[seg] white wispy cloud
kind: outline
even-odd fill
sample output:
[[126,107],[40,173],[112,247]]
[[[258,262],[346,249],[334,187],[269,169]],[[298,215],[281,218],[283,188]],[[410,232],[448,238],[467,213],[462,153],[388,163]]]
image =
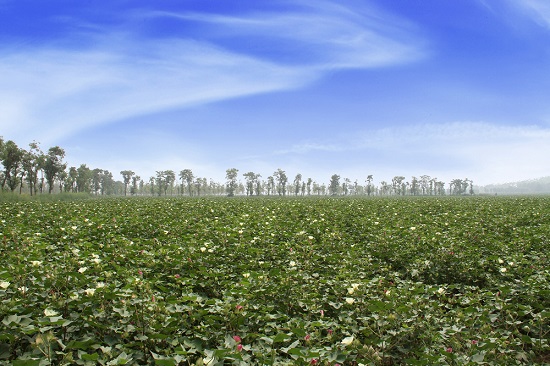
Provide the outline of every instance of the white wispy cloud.
[[512,0],[513,3],[523,9],[537,22],[541,25],[550,28],[550,2],[546,0]]
[[[138,41],[126,38],[123,46],[112,46],[81,51],[42,49],[26,51],[0,58],[0,72],[2,79],[0,86],[0,99],[9,102],[1,104],[0,125],[6,136],[18,137],[34,130],[45,141],[63,137],[87,127],[172,108],[178,108],[241,96],[298,87],[307,82],[312,75],[306,70],[299,70],[278,65],[227,51],[208,44],[184,40]],[[141,51],[136,55],[137,49],[146,50],[146,55]]]
[[83,27],[77,27],[79,20],[60,18],[60,22],[72,22],[79,31],[72,36],[40,45],[33,44],[18,48],[2,47],[0,61],[0,101],[0,126],[5,137],[27,141],[30,130],[33,138],[48,144],[93,126],[110,123],[138,116],[243,96],[298,88],[320,78],[328,69],[377,67],[415,60],[423,55],[422,47],[411,36],[411,31],[394,19],[367,9],[365,14],[327,2],[320,2],[311,7],[304,2],[297,6],[280,13],[260,13],[239,17],[207,14],[141,13],[133,13],[128,23],[141,21],[151,17],[178,17],[184,21],[192,20],[210,24],[210,33],[229,31],[231,37],[263,36],[268,44],[282,39],[299,46],[291,49],[302,62],[288,64],[276,58],[271,59],[247,52],[246,48],[234,49],[226,44],[216,44],[216,37],[195,39],[185,38],[144,38],[135,34],[133,26],[125,24],[110,28],[97,27],[85,20],[81,21]]
[[319,1],[312,4],[299,0],[296,4],[303,5],[292,11],[265,13],[257,13],[240,16],[233,16],[198,13],[181,13],[155,12],[148,15],[171,17],[187,21],[197,21],[212,24],[216,26],[218,36],[231,37],[264,37],[268,46],[276,48],[280,47],[287,51],[291,50],[303,63],[320,69],[341,68],[361,68],[378,67],[407,62],[415,61],[425,56],[427,50],[419,37],[415,37],[414,27],[402,19],[394,19],[390,15],[382,13],[371,7],[363,7],[359,9],[352,9],[334,3]]

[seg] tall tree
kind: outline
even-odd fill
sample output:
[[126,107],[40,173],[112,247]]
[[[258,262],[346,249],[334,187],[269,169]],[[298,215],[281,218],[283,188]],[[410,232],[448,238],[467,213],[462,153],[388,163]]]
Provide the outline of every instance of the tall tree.
[[188,195],[191,196],[192,194],[192,185],[194,177],[193,173],[191,169],[185,169],[181,171],[180,170],[179,176],[182,181],[182,194],[183,192],[183,183],[186,182],[187,184],[188,191]]
[[194,183],[196,188],[197,196],[200,196],[201,192],[202,189],[206,190],[207,186],[207,180],[208,179],[204,178],[197,177]]
[[394,194],[399,195],[401,195],[402,191],[402,183],[405,178],[404,176],[394,176],[394,178],[392,178],[392,187]]
[[65,151],[58,146],[54,146],[49,149],[46,155],[44,165],[44,172],[48,186],[50,195],[53,191],[54,183],[55,179],[59,176],[60,173],[66,169],[66,164],[63,163],[62,160],[65,156]]
[[249,172],[242,174],[245,178],[246,182],[246,195],[251,197],[254,193],[254,189],[257,184],[258,180],[261,175],[253,172]]
[[141,179],[140,176],[135,175],[133,176],[132,177],[132,185],[130,191],[131,195],[136,195],[138,191],[138,183],[140,180]]
[[307,194],[308,196],[311,195],[312,185],[313,181],[312,178],[308,178],[307,183]]
[[231,168],[226,170],[226,175],[227,185],[226,187],[227,191],[227,195],[230,197],[234,196],[237,185],[238,169],[234,168]]
[[366,180],[367,182],[367,195],[370,196],[373,192],[373,188],[372,183],[373,179],[373,175],[368,175]]
[[121,174],[123,178],[124,188],[124,194],[126,197],[127,193],[127,188],[132,178],[135,174],[133,171],[129,170],[124,170],[119,173]]
[[302,174],[298,173],[295,177],[293,184],[294,183],[295,196],[297,196],[299,194],[301,186]]
[[85,165],[87,164],[81,164],[79,168],[77,168],[77,176],[76,181],[77,191],[80,192],[90,192],[93,174],[92,170]]
[[100,170],[100,179],[101,195],[105,195],[105,194],[109,195],[114,193],[113,192],[115,187],[115,181],[114,181],[112,173],[107,170]]
[[165,184],[164,189],[164,193],[166,196],[167,190],[169,187],[172,195],[173,193],[173,186],[176,180],[176,175],[174,171],[172,170],[167,170],[165,171],[164,172],[164,180]]
[[275,171],[273,175],[277,181],[277,190],[279,195],[285,196],[286,194],[286,185],[288,181],[288,179],[286,174],[283,170],[279,168],[277,171]]
[[40,149],[38,142],[33,142],[29,144],[29,151],[23,151],[23,155],[22,160],[23,168],[26,173],[26,177],[29,187],[30,195],[36,194],[38,187],[38,173],[42,168],[44,164],[45,158],[43,153]]
[[274,178],[273,176],[269,176],[267,179],[267,190],[268,196],[275,192],[275,183]]
[[337,174],[333,174],[331,177],[330,183],[329,186],[329,191],[332,196],[334,196],[338,194],[338,192],[340,184],[340,176]]
[[419,181],[414,175],[411,180],[411,186],[410,191],[411,189],[411,195],[417,195],[419,192]]
[[69,181],[68,181],[70,188],[71,192],[77,192],[77,184],[78,172],[76,168],[77,167],[70,167],[69,170]]
[[6,183],[12,192],[16,189],[18,182],[18,176],[19,170],[22,164],[22,160],[23,154],[22,150],[18,147],[16,143],[10,140],[3,144],[1,159],[4,167],[4,174],[2,182],[2,190],[6,184]]

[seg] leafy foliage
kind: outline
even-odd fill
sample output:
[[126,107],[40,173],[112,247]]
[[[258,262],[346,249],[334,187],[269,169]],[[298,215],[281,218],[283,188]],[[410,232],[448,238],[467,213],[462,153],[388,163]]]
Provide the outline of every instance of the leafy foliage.
[[236,199],[214,198],[192,199],[117,199],[70,202],[0,202],[0,364],[29,365],[68,364],[91,365],[145,364],[176,365],[317,364],[321,365],[542,364],[549,361],[550,267],[548,256],[550,228],[550,197],[448,198],[279,199]]

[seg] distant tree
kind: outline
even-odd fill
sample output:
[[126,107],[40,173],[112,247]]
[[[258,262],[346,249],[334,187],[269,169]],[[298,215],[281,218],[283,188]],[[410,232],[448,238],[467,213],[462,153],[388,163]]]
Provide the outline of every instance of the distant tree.
[[155,183],[157,188],[157,192],[158,196],[161,196],[163,192],[165,193],[167,188],[165,176],[165,172],[163,171],[156,171]]
[[[465,185],[464,187],[464,182],[461,178],[457,178],[452,180],[449,184],[449,194],[454,195],[461,195],[463,192]],[[467,188],[467,184],[466,182],[466,186]]]
[[29,185],[30,196],[37,193],[38,185],[38,173],[44,165],[45,158],[43,153],[40,149],[38,142],[33,142],[29,144],[29,151],[23,151],[22,164],[24,169],[26,173],[26,178]]
[[155,177],[150,177],[149,180],[149,186],[150,192],[152,196],[155,194]]
[[93,174],[92,170],[85,165],[86,164],[81,164],[79,168],[77,168],[77,174],[76,183],[77,191],[80,192],[90,192]]
[[334,196],[338,194],[338,192],[340,184],[340,176],[337,174],[333,174],[331,177],[331,178],[329,186],[329,191],[332,196]]
[[373,192],[373,188],[372,183],[373,179],[373,175],[368,175],[366,180],[367,184],[367,195],[370,196]]
[[402,183],[405,178],[406,177],[400,176],[394,176],[396,177],[392,178],[392,187],[394,194],[399,195],[401,195],[402,191]]
[[194,177],[193,173],[191,169],[185,169],[181,171],[180,170],[179,176],[182,181],[182,194],[183,192],[183,183],[186,182],[187,184],[188,191],[188,195],[191,196],[192,194],[192,185]]
[[247,196],[251,196],[254,194],[254,190],[258,183],[261,176],[262,175],[253,172],[249,172],[242,174],[245,178],[246,182],[246,194]]
[[445,189],[444,187],[445,183],[441,181],[438,181],[434,180],[434,194],[439,195],[445,195]]
[[77,192],[77,183],[78,173],[77,168],[73,166],[69,168],[69,178],[68,183],[71,192]]
[[391,189],[392,186],[387,182],[385,181],[381,181],[380,184],[380,193],[384,195],[386,195],[390,193]]
[[279,168],[278,170],[274,172],[273,176],[277,181],[277,191],[279,195],[285,196],[286,194],[286,185],[288,181],[287,174],[286,176],[286,172]]
[[2,144],[1,158],[4,169],[3,179],[1,185],[3,190],[7,182],[8,186],[12,192],[17,188],[19,170],[22,164],[22,160],[23,154],[22,150],[18,147],[16,143],[10,140]]
[[312,178],[308,178],[307,183],[307,194],[308,196],[311,195],[312,185],[313,181]]
[[431,182],[431,180],[430,176],[426,175],[422,175],[421,177],[420,175],[420,181],[419,181],[421,192],[422,195],[433,194],[430,192],[434,190],[430,188],[430,187],[431,184],[433,189],[433,182]]
[[100,187],[101,195],[109,195],[114,193],[115,183],[112,173],[107,170],[100,170]]
[[[442,186],[444,186],[444,183],[443,182],[438,182],[437,178],[435,177],[429,180],[429,194],[432,195],[437,195],[438,193],[439,192],[440,196],[442,193],[438,190],[440,190]],[[439,184],[442,183],[443,183],[443,184]]]
[[295,177],[294,181],[295,193],[294,191],[296,197],[299,194],[301,187],[302,174],[298,173]]
[[142,178],[138,175],[134,175],[133,177],[132,175],[132,187],[130,187],[130,193],[133,197],[134,196],[138,193],[138,183],[141,179]]
[[414,175],[411,179],[411,185],[410,190],[411,195],[418,195],[419,191],[419,181]]
[[55,179],[60,175],[60,173],[65,171],[66,165],[62,161],[65,156],[65,151],[58,146],[54,146],[49,149],[45,157],[44,168],[44,172],[48,186],[49,192],[51,194],[53,190],[54,184]]
[[167,193],[167,189],[170,188],[171,196],[173,193],[173,187],[176,180],[176,175],[174,171],[172,170],[167,170],[163,172],[164,176],[164,192],[165,196]]
[[257,179],[255,181],[255,192],[256,196],[259,196],[261,193],[263,189],[262,185],[262,181],[258,178],[262,176],[260,175],[258,175]]
[[68,174],[66,170],[65,169],[61,171],[58,174],[57,178],[59,186],[59,192],[67,191],[67,187],[66,189],[67,184]]
[[345,178],[343,183],[342,184],[342,190],[344,195],[348,195],[349,191],[350,184],[351,182],[349,178]]
[[273,176],[269,176],[267,179],[267,192],[268,196],[275,192],[275,181]]
[[133,171],[129,170],[124,170],[120,172],[120,173],[123,178],[124,188],[124,194],[126,197],[127,193],[127,188],[130,183],[132,178],[135,174]]
[[226,170],[226,177],[227,183],[226,187],[228,196],[231,197],[235,195],[235,190],[237,189],[237,185],[238,169],[234,168],[231,168]]

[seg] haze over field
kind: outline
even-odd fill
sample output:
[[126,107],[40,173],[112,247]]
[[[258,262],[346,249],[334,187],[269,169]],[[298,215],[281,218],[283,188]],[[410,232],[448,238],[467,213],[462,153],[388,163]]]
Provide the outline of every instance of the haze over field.
[[550,7],[546,0],[382,1],[238,1],[191,0],[91,2],[0,0],[0,136],[13,140],[22,148],[35,139],[46,149],[56,144],[65,149],[69,166],[83,164],[117,172],[129,168],[145,178],[162,169],[192,169],[195,175],[223,181],[227,168],[258,172],[265,178],[278,168],[325,182],[333,174],[363,180],[371,173],[377,182],[398,175],[407,176],[426,174],[447,182],[454,178],[471,178],[476,185],[525,180],[550,175]]

